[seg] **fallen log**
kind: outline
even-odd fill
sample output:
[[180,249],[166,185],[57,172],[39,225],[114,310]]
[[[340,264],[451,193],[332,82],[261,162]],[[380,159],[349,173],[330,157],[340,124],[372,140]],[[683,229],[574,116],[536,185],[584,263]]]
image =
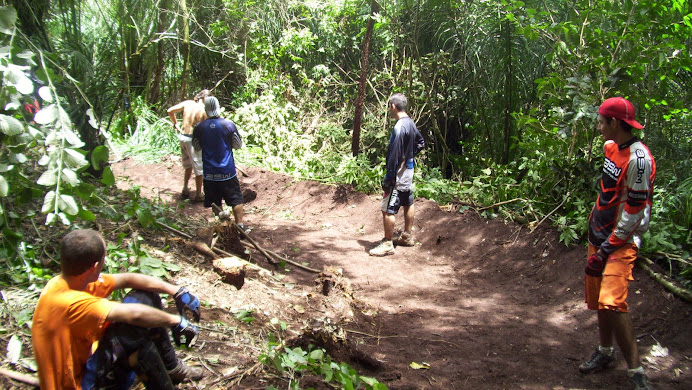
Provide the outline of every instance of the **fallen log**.
[[664,275],[658,273],[654,271],[650,266],[654,264],[652,260],[642,256],[638,256],[639,263],[638,261],[639,266],[645,270],[652,278],[661,284],[667,289],[680,298],[685,300],[692,303],[692,292],[678,285],[675,281],[668,277]]
[[8,378],[27,384],[31,385],[35,387],[39,387],[39,381],[37,377],[33,375],[26,374],[17,372],[2,368],[0,368],[0,374]]

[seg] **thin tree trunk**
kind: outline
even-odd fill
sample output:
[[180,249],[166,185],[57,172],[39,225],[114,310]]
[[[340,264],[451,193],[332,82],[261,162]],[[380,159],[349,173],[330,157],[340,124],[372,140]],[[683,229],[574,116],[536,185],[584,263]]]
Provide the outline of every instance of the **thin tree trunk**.
[[189,20],[188,9],[186,4],[186,0],[180,0],[180,6],[182,17],[183,38],[181,46],[181,53],[183,57],[183,67],[181,85],[181,99],[185,99],[187,95],[187,82],[189,71],[189,63],[190,41]]
[[359,154],[359,150],[362,116],[363,106],[366,93],[366,85],[369,63],[369,57],[370,43],[375,20],[373,15],[379,11],[379,6],[376,0],[371,0],[371,10],[366,29],[366,34],[364,38],[362,59],[361,62],[361,70],[358,95],[356,100],[355,107],[352,142],[352,153],[354,157]]
[[[155,104],[159,102],[160,94],[160,87],[164,65],[163,49],[164,43],[162,39],[157,42],[157,63],[154,78],[154,80],[151,91],[151,103]],[[159,14],[158,25],[158,32],[161,34],[165,32],[166,19],[165,16],[168,9],[168,0],[162,0]]]
[[507,58],[505,90],[505,112],[504,135],[504,142],[502,158],[502,163],[506,165],[509,161],[511,134],[511,116],[513,103],[512,99],[513,91],[512,79],[513,79],[512,47],[511,34],[511,22],[507,21],[505,25],[506,51]]

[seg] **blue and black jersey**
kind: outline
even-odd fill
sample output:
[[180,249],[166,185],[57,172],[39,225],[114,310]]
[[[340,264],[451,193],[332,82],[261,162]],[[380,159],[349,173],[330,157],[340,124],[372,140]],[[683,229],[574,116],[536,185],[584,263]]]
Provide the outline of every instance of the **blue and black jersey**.
[[[412,178],[412,171],[415,165],[414,158],[423,148],[425,144],[423,137],[410,117],[403,117],[398,120],[395,125],[390,138],[386,161],[386,167],[385,182],[395,185],[397,189],[403,191],[410,190]],[[400,173],[406,170],[411,170],[411,175],[407,175]],[[405,182],[399,183],[403,177]]]
[[232,121],[218,117],[213,117],[205,120],[195,125],[193,132],[193,145],[197,148],[202,150],[203,170],[203,174],[204,180],[215,181],[223,181],[231,179],[237,175],[232,149],[239,149],[242,145],[242,141],[235,125]]

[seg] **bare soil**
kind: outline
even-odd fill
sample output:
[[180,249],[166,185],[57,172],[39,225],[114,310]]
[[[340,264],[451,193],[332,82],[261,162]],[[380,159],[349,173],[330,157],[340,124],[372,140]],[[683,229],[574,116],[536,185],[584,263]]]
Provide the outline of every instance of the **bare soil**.
[[[200,339],[192,350],[184,352],[189,364],[202,364],[208,371],[206,378],[191,388],[287,388],[287,378],[255,364],[259,354],[265,352],[269,331],[293,346],[317,345],[326,349],[335,360],[347,362],[361,374],[376,378],[391,389],[631,389],[622,357],[614,369],[591,375],[580,375],[578,365],[590,356],[598,342],[595,313],[587,310],[583,301],[584,246],[564,247],[555,231],[545,224],[532,231],[525,226],[482,218],[471,210],[460,213],[452,207],[442,208],[432,201],[416,199],[415,247],[396,247],[396,255],[380,258],[367,255],[383,236],[379,196],[356,192],[349,187],[303,181],[258,168],[243,167],[239,177],[245,196],[246,224],[252,226],[250,236],[262,246],[323,273],[318,275],[292,266],[276,269],[256,250],[250,249],[238,255],[273,272],[275,278],[249,277],[240,291],[222,282],[211,267],[211,261],[191,249],[183,240],[166,231],[147,239],[154,248],[169,247],[162,256],[183,266],[172,278],[177,283],[184,284],[204,302]],[[629,301],[645,368],[656,389],[692,389],[692,306],[672,295],[637,267],[631,284]],[[202,205],[181,201],[182,170],[177,158],[171,157],[156,165],[140,165],[129,159],[113,165],[120,189],[139,185],[143,196],[181,207],[178,228],[193,234],[218,223]],[[251,309],[255,320],[248,325],[237,318],[238,309]],[[301,380],[302,387],[330,388],[313,376]],[[288,324],[285,333],[273,319]],[[397,228],[403,225],[403,215],[397,215]],[[427,368],[412,369],[412,362]],[[217,240],[217,248],[229,239]]]

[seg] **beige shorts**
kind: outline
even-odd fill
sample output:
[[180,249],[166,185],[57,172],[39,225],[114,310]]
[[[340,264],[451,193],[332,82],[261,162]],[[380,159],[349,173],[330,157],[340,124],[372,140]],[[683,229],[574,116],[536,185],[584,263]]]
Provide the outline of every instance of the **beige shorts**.
[[192,138],[182,135],[179,137],[180,141],[180,145],[182,156],[182,164],[185,169],[192,168],[194,172],[195,176],[199,176],[203,174],[202,155],[201,150],[197,150],[193,147],[192,142]]

